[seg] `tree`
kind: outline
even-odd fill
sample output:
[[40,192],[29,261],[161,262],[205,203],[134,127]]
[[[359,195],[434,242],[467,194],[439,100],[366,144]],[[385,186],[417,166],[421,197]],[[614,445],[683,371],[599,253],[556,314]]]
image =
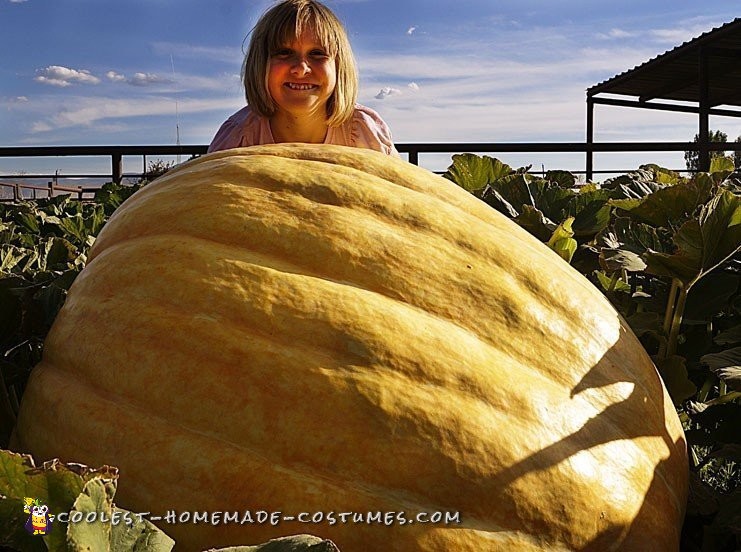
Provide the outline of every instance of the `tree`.
[[[691,150],[689,151],[685,151],[684,155],[686,166],[689,171],[699,171],[699,150]],[[709,142],[727,142],[727,135],[721,131],[710,131],[709,132]],[[722,151],[710,151],[709,154],[711,160],[716,157],[722,156],[726,153]],[[700,137],[698,132],[694,137],[693,142],[698,144]]]

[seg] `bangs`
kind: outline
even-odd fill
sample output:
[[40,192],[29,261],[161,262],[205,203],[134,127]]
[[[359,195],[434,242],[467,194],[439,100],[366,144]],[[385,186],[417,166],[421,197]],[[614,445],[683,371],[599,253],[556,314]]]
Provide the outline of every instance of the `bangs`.
[[341,39],[337,27],[337,22],[307,4],[302,4],[298,9],[284,12],[277,20],[268,37],[268,46],[271,53],[294,42],[305,30],[313,32],[320,46],[332,57],[336,57]]

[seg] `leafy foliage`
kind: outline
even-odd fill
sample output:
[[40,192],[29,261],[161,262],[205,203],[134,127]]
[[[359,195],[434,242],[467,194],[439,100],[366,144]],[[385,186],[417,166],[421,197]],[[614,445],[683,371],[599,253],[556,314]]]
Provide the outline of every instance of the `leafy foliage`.
[[445,177],[455,182],[460,175],[468,176],[464,187],[549,245],[601,289],[628,322],[653,359],[674,402],[684,426],[689,445],[692,485],[682,544],[684,550],[737,550],[741,543],[741,415],[741,187],[731,158],[715,156],[710,171],[687,178],[652,164],[601,183],[576,186],[575,179],[560,172],[541,177],[529,174],[527,168],[515,170],[493,158],[477,159],[469,154],[455,157]]
[[[173,548],[173,541],[150,522],[114,505],[113,500],[117,485],[118,469],[107,466],[95,469],[78,464],[66,464],[54,459],[37,468],[31,456],[0,450],[0,545],[20,550],[68,550],[72,552],[99,550],[148,552],[167,552]],[[57,519],[52,522],[52,530],[41,538],[28,534],[24,528],[28,514],[24,512],[24,501],[26,497],[33,498],[48,506],[50,514],[68,513],[70,519],[72,513],[77,512],[83,517],[94,512],[103,513],[109,521],[115,515],[122,523],[72,523]]]
[[31,368],[40,361],[44,338],[66,297],[67,291],[85,263],[88,250],[107,219],[117,206],[140,187],[106,184],[96,195],[93,202],[83,202],[63,196],[31,201],[0,203],[0,354],[0,438],[5,444],[15,423],[15,415]]

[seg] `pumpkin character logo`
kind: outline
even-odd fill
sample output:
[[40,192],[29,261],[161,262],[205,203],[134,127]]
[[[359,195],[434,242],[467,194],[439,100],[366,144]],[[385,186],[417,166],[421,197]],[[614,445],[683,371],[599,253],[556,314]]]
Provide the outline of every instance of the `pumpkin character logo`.
[[52,522],[55,516],[48,513],[49,510],[47,505],[43,504],[37,499],[25,497],[24,500],[24,512],[30,514],[24,528],[32,535],[46,535],[52,530]]

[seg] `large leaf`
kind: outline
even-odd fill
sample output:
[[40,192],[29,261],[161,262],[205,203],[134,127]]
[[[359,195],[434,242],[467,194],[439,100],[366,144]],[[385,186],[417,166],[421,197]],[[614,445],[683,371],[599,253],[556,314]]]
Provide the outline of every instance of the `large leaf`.
[[693,382],[689,379],[687,371],[684,357],[675,355],[665,359],[654,359],[663,381],[675,405],[679,406],[682,402],[691,397],[697,392],[697,388]]
[[667,186],[654,181],[654,173],[649,170],[645,170],[641,169],[607,180],[602,184],[602,188],[613,191],[612,197],[618,200],[635,200],[644,198],[657,191]]
[[[0,495],[11,501],[12,507],[19,507],[22,511],[24,498],[29,497],[38,500],[49,507],[50,513],[55,514],[69,511],[73,503],[82,490],[86,480],[102,476],[115,477],[116,471],[106,467],[101,470],[91,470],[84,467],[67,465],[57,461],[47,462],[40,468],[35,467],[32,457],[0,450]],[[55,522],[49,534],[42,537],[51,550],[64,550],[66,541],[64,530],[60,529],[61,524]],[[15,519],[0,518],[0,535],[16,535]],[[15,543],[7,543],[10,547]]]
[[[0,449],[0,544],[23,550],[69,550],[76,552],[103,550],[113,552],[167,552],[172,549],[173,541],[149,522],[129,512],[114,507],[112,501],[115,492],[118,473],[117,469],[105,466],[96,470],[80,464],[66,464],[54,459],[37,468],[30,456]],[[23,509],[25,498],[36,499],[49,507],[49,512],[55,516],[49,533],[42,537],[29,535],[23,527],[28,516]],[[104,514],[108,520],[114,519],[112,512],[123,522],[117,524],[98,522],[67,523],[57,519],[60,513],[81,512],[84,516],[91,513]]]
[[[78,512],[84,516],[96,513],[97,519],[93,522],[70,524],[67,531],[67,547],[72,552],[86,552],[90,550],[108,550],[112,552],[169,552],[173,547],[174,541],[147,520],[115,507],[112,502],[116,491],[116,480],[93,479],[87,482],[82,492],[75,501],[71,513]],[[108,520],[116,521],[101,522],[100,517],[101,513]]]
[[549,240],[547,245],[567,262],[570,262],[576,250],[578,245],[576,241],[573,237],[574,233],[571,226],[574,219],[571,216],[558,226]]
[[514,217],[515,222],[521,226],[540,240],[544,242],[548,241],[556,229],[558,225],[549,219],[539,210],[534,207],[525,204],[522,208],[522,213]]
[[714,156],[710,161],[710,173],[717,173],[721,172],[725,173],[724,178],[733,172],[735,168],[733,158],[728,156]]
[[689,289],[697,280],[741,249],[741,198],[728,191],[723,191],[717,195],[703,207],[699,217],[688,221],[682,225],[673,238],[677,251],[671,255],[659,252],[649,251],[644,256],[648,266],[647,270],[654,274],[678,278]]
[[699,206],[708,201],[710,191],[703,182],[694,181],[663,188],[647,196],[638,204],[632,207],[625,204],[618,204],[622,209],[626,210],[630,217],[657,227],[664,227],[676,224],[693,216]]
[[260,545],[248,546],[242,546],[208,550],[207,552],[340,552],[339,548],[331,541],[310,535],[304,534],[277,538]]
[[684,311],[684,321],[700,321],[703,325],[710,322],[722,311],[727,308],[740,289],[741,279],[738,275],[728,273],[718,270],[714,270],[693,285],[688,294]]
[[732,345],[736,344],[741,343],[741,324],[738,324],[720,333],[713,339],[714,343],[721,346]]
[[608,226],[612,209],[608,202],[611,197],[612,191],[604,189],[597,189],[595,190],[582,190],[576,195],[568,199],[566,210],[568,215],[574,217],[574,221],[572,225],[575,235],[580,236],[591,236],[598,233]]
[[608,272],[613,272],[619,270],[626,270],[632,272],[639,272],[644,271],[647,265],[641,256],[648,250],[664,251],[666,247],[656,229],[650,225],[634,221],[627,217],[618,217],[613,219],[611,226],[598,234],[596,241],[599,246],[599,263]]
[[682,178],[679,173],[655,164],[646,164],[640,166],[639,169],[650,172],[652,175],[652,181],[668,185],[673,185],[682,181]]
[[545,180],[557,183],[560,187],[565,188],[573,188],[576,184],[576,178],[572,172],[561,170],[548,170],[545,175]]
[[705,365],[722,380],[731,388],[737,391],[741,391],[741,347],[736,347],[715,353],[707,354],[701,357],[700,362]]
[[486,156],[479,156],[474,154],[467,153],[463,154],[457,154],[452,157],[453,162],[442,176],[451,180],[468,191],[475,194],[481,191],[488,184],[497,179],[512,173],[512,168],[497,159]]

